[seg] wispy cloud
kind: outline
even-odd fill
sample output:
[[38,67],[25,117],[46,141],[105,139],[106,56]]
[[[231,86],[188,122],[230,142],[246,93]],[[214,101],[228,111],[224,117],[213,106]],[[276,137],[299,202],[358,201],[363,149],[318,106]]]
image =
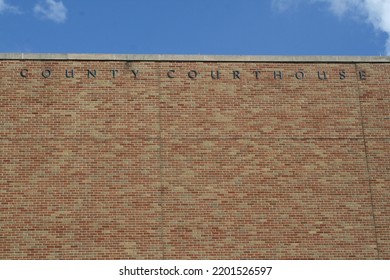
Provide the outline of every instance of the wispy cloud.
[[35,5],[34,10],[35,15],[43,19],[51,20],[58,23],[62,23],[66,21],[67,17],[67,9],[64,5],[62,1],[49,0],[45,0],[45,2],[42,2]]
[[290,0],[271,0],[271,4],[273,9],[280,12],[283,12],[287,10],[293,8],[291,7],[295,7],[303,0],[298,0],[294,1]]
[[0,14],[4,12],[9,12],[19,14],[21,13],[19,8],[18,7],[7,4],[5,0],[0,0]]
[[388,36],[386,47],[386,54],[390,56],[390,0],[272,0],[272,7],[277,10],[282,12],[295,6],[301,3],[307,3],[311,4],[318,3],[325,3],[329,4],[330,10],[336,15],[340,17],[350,15],[364,20],[372,25],[376,29],[385,32]]

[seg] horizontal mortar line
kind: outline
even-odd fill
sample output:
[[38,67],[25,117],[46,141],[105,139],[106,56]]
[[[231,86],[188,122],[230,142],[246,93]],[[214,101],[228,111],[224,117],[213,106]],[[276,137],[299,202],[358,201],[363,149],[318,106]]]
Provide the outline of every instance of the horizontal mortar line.
[[0,138],[0,143],[2,140],[13,141],[27,141],[31,140],[42,141],[96,141],[100,142],[115,141],[135,141],[133,140],[140,141],[156,141],[160,139],[161,138],[118,138],[120,137],[114,138],[89,138],[85,137],[81,138],[72,138],[48,137],[34,138],[36,137],[20,138],[14,138],[2,137],[4,138]]
[[[67,138],[63,137],[36,137],[16,138],[4,137],[0,139],[0,140],[15,141],[26,141],[31,140],[42,141],[46,140],[55,141],[93,141],[105,142],[110,141],[151,141],[184,140],[188,140],[193,141],[197,140],[202,141],[206,141],[241,140],[294,140],[298,141],[323,140],[363,140],[363,137],[179,137],[165,138],[153,137],[139,138],[135,137],[123,138],[118,137],[112,138],[95,138],[85,137],[75,138],[71,137]],[[390,137],[366,137],[367,140],[390,140]]]
[[257,140],[269,140],[267,139],[274,140],[360,140],[364,138],[362,137],[172,137],[170,138],[163,138],[166,139],[175,139],[173,140],[182,139],[192,139],[197,140],[195,139],[204,140],[252,140],[250,139]]
[[[182,139],[195,140],[209,141],[230,140],[272,140],[276,141],[281,140],[279,141],[286,140],[304,141],[317,140],[354,140],[352,141],[360,140],[364,140],[364,138],[362,137],[233,137],[229,138],[205,137],[174,137],[170,138],[165,138],[162,140],[178,140]],[[376,138],[367,138],[366,136],[366,140],[390,140],[390,138],[389,137],[383,138],[382,137]]]

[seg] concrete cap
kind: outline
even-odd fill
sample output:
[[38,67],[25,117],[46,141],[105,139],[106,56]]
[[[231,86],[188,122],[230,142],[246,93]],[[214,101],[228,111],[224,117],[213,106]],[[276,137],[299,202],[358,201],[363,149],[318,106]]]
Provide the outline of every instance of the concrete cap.
[[285,63],[289,62],[298,63],[307,63],[311,62],[318,63],[390,63],[390,56],[253,56],[219,55],[168,55],[150,54],[146,55],[140,54],[70,54],[28,53],[0,53],[0,60],[57,60],[102,61],[188,61],[211,62],[281,62]]

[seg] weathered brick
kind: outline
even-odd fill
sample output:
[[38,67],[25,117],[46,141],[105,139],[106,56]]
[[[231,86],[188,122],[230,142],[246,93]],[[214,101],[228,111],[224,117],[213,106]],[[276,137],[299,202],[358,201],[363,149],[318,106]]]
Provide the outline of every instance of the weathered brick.
[[0,60],[0,259],[390,259],[390,164],[389,160],[390,122],[390,66],[387,62],[338,60],[298,61],[240,61],[236,59],[216,61],[197,59],[160,60],[68,59],[19,59],[10,57]]

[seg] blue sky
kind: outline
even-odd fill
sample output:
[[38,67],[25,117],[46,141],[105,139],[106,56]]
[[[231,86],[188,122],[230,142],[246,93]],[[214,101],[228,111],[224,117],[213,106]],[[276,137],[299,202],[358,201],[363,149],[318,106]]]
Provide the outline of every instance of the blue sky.
[[175,54],[266,55],[383,55],[390,54],[390,0],[203,0],[95,0],[91,1],[69,0],[0,0],[0,52],[69,53]]

